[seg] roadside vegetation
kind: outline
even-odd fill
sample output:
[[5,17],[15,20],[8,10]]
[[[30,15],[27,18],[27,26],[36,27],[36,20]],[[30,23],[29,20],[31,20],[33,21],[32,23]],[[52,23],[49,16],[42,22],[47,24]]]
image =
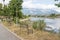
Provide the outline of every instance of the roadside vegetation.
[[[15,23],[12,23],[11,26],[9,26],[10,24],[7,22],[3,22],[5,26],[11,30],[11,31],[15,33],[19,36],[23,38],[25,40],[53,40],[51,39],[56,40],[60,40],[60,36],[59,36],[56,34],[55,34],[48,32],[44,31],[44,28],[46,26],[41,25],[39,27],[39,23],[40,24],[44,24],[45,25],[44,20],[43,23],[36,22],[36,23],[35,25],[35,22],[32,23],[31,21],[27,20],[25,21],[21,21],[19,25],[15,25]],[[38,27],[37,25],[36,24],[38,24]],[[40,27],[42,26],[44,27]],[[41,21],[42,21],[42,20],[41,19]],[[8,24],[8,25],[7,26],[7,24]],[[42,29],[41,30],[41,28],[42,28]]]
[[38,20],[40,21],[33,22],[33,28],[39,30],[44,30],[45,26],[46,28],[46,22],[45,24],[44,20]]

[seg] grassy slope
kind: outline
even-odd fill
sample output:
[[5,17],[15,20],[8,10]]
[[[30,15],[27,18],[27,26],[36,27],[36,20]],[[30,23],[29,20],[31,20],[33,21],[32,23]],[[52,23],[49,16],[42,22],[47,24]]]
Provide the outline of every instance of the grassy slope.
[[49,33],[50,32],[40,31],[34,31],[34,33],[32,34],[27,35],[27,32],[26,31],[28,30],[24,29],[24,31],[22,27],[20,31],[20,27],[16,27],[15,24],[13,24],[10,26],[6,25],[10,23],[4,22],[3,22],[5,26],[11,30],[13,32],[14,32],[19,36],[25,39],[26,40],[60,40],[60,37],[55,34]]

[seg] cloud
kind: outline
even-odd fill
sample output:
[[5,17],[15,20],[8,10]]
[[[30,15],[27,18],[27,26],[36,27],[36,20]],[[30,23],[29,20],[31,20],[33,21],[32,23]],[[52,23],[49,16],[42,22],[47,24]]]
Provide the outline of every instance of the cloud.
[[38,4],[34,3],[32,2],[34,1],[30,0],[28,1],[24,1],[22,5],[23,8],[32,8],[43,9],[53,9],[59,12],[60,12],[60,8],[59,8],[53,4],[48,4],[36,3]]
[[23,8],[34,8],[34,4],[32,4],[32,1],[26,1],[28,2],[23,2],[23,5],[22,3]]
[[[10,0],[5,0],[4,4],[8,4]],[[0,0],[0,4],[1,2],[3,5],[3,0]]]
[[36,8],[45,9],[49,9],[57,7],[56,6],[52,4],[39,4],[41,3],[35,4],[31,2],[33,1],[29,1],[27,2],[23,2],[22,6],[24,7],[22,8]]
[[60,8],[56,7],[55,10],[59,12],[60,12]]

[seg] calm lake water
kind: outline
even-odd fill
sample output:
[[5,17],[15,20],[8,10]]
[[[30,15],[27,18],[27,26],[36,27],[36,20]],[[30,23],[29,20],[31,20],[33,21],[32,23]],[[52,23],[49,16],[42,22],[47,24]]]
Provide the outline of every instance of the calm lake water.
[[60,18],[53,18],[55,19],[49,18],[37,18],[31,17],[30,20],[33,21],[44,20],[46,22],[46,26],[45,30],[49,31],[53,31],[57,33],[59,33],[60,27]]

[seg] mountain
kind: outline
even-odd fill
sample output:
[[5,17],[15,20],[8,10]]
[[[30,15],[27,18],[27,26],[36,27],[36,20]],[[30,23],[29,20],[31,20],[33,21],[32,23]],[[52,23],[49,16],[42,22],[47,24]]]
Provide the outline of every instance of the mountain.
[[60,12],[57,11],[52,9],[39,9],[29,8],[31,9],[27,8],[23,8],[22,11],[25,15],[48,15],[54,13],[56,14]]

